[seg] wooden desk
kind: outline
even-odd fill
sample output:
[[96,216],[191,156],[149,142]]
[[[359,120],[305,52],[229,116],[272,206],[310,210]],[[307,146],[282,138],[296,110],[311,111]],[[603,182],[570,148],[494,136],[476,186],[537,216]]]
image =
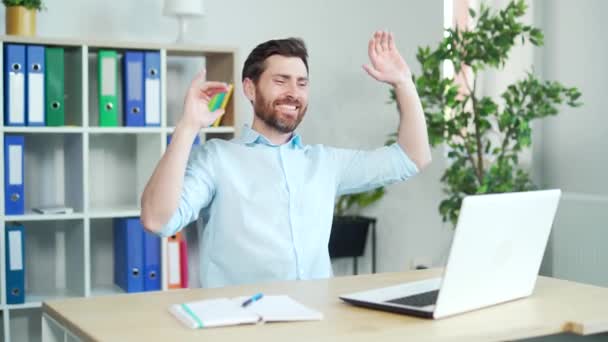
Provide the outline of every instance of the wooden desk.
[[[568,332],[579,334],[590,334],[608,331],[608,289],[544,277],[539,278],[534,295],[528,298],[437,321],[428,320],[351,306],[338,299],[339,294],[427,278],[438,275],[438,270],[422,270],[409,272],[339,277],[325,280],[285,282],[215,289],[197,289],[62,300],[43,303],[43,341],[56,341],[73,340],[126,341],[290,341],[358,341],[373,342],[396,341],[509,340]],[[216,297],[230,297],[250,294],[261,290],[266,294],[287,294],[304,304],[323,312],[325,320],[312,322],[274,323],[194,330],[183,327],[167,310],[170,304]]]

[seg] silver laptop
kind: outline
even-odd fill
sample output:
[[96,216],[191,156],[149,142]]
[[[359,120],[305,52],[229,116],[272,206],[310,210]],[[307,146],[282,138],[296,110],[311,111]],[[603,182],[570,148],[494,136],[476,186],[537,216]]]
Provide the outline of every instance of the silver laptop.
[[561,194],[561,190],[544,190],[537,191],[466,196],[463,200],[447,263],[442,277],[421,281],[411,282],[389,287],[342,295],[341,299],[352,304],[394,312],[435,319],[453,315],[532,295]]

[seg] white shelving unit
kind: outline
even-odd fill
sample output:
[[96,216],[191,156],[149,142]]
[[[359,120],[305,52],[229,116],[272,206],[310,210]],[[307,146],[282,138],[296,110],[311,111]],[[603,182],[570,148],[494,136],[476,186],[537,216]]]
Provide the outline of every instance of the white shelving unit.
[[[65,51],[65,127],[9,127],[4,125],[3,103],[0,107],[0,140],[9,135],[23,135],[25,139],[24,159],[25,215],[4,215],[4,196],[0,196],[0,324],[0,341],[38,341],[41,337],[41,302],[48,300],[73,297],[87,297],[123,293],[113,282],[113,256],[112,219],[118,217],[135,217],[140,215],[140,196],[149,177],[166,148],[167,136],[172,133],[181,113],[185,92],[193,76],[204,66],[210,79],[233,83],[238,80],[236,49],[228,47],[90,41],[0,36],[3,47],[0,51],[0,79],[4,77],[4,44],[11,43],[63,47]],[[97,70],[97,52],[101,49],[117,50],[119,60],[127,50],[153,50],[161,52],[161,127],[121,127],[123,118],[119,118],[119,127],[98,127]],[[5,225],[18,221],[25,226],[25,304],[8,305],[6,301],[6,258]],[[220,127],[203,129],[200,134],[202,141],[212,138],[231,138],[235,132],[235,101],[231,99]],[[74,213],[63,215],[44,215],[33,212],[32,207],[62,205],[74,208]],[[163,264],[163,290],[167,290],[165,240],[162,244]],[[0,170],[0,183],[4,192],[4,166]],[[119,86],[119,117],[122,112],[121,86]],[[195,269],[197,260],[189,257],[191,271]],[[4,163],[3,146],[0,150],[0,160]],[[0,94],[4,94],[3,82],[0,82]],[[119,70],[119,85],[123,75]]]

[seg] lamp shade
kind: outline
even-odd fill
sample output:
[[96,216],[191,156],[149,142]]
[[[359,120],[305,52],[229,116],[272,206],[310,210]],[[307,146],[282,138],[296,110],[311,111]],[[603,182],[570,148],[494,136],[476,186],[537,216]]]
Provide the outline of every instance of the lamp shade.
[[204,15],[204,11],[203,0],[164,0],[164,4],[163,11],[164,15],[173,16],[200,16]]

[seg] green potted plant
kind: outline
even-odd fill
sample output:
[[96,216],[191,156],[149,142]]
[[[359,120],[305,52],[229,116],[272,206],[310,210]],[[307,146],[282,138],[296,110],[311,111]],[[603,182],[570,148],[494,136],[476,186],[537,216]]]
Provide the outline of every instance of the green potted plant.
[[[468,10],[475,25],[473,29],[450,28],[435,50],[425,47],[418,48],[417,59],[422,67],[421,76],[413,77],[425,111],[431,146],[447,145],[449,165],[441,178],[446,196],[438,206],[444,222],[456,223],[463,197],[472,194],[524,191],[536,189],[529,176],[519,165],[518,154],[525,148],[531,145],[531,121],[558,114],[558,107],[563,104],[573,107],[580,106],[579,98],[581,94],[577,88],[565,86],[555,81],[540,81],[530,71],[525,78],[507,86],[502,94],[500,104],[496,99],[478,95],[477,80],[481,72],[489,68],[501,69],[507,60],[509,52],[516,42],[528,42],[536,46],[543,45],[543,35],[540,29],[524,24],[520,20],[527,10],[524,0],[512,1],[502,10],[495,13],[482,3],[478,13],[472,9]],[[453,79],[441,77],[441,65],[445,60],[452,61],[456,75],[460,74],[465,76],[466,89],[462,89]],[[467,79],[466,69],[470,70],[472,78]],[[395,100],[393,91],[390,97]]]
[[384,196],[385,192],[384,186],[365,192],[340,196],[336,202],[334,212],[335,217],[354,217],[359,216],[362,209],[378,201]]
[[36,12],[43,9],[43,5],[41,0],[2,0],[6,8],[5,16],[6,28],[6,34],[11,35],[15,35],[34,36],[36,33]]
[[[356,258],[362,256],[364,252],[368,234],[370,227],[375,223],[376,218],[361,215],[360,211],[364,208],[380,200],[386,191],[381,187],[376,189],[365,192],[340,196],[336,203],[328,247],[330,258],[354,257],[354,273],[357,274],[356,265],[357,265]],[[372,254],[372,270],[375,271],[375,256]]]

